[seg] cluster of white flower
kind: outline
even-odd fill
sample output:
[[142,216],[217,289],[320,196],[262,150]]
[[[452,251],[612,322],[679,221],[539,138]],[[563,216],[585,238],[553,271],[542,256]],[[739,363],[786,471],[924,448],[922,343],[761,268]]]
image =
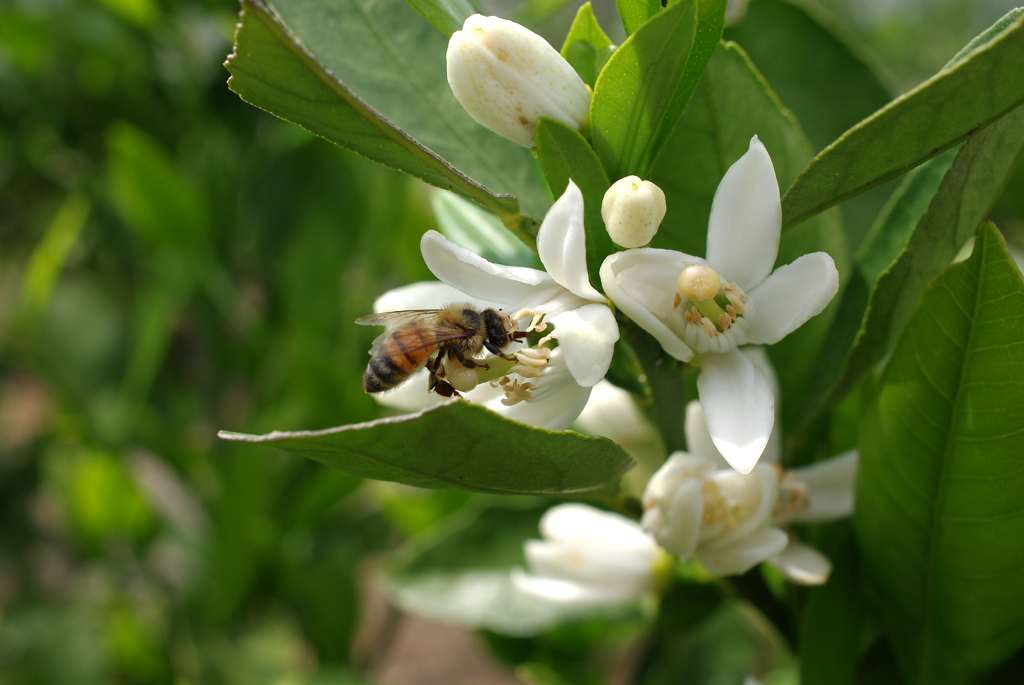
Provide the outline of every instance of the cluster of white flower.
[[[666,212],[664,193],[652,183],[631,175],[611,185],[602,203],[602,216],[612,241],[626,249],[606,257],[599,274],[604,296],[592,286],[587,267],[582,193],[572,181],[544,218],[536,237],[543,270],[494,264],[430,231],[420,241],[424,261],[440,282],[418,284],[387,293],[375,303],[375,311],[436,308],[456,300],[501,310],[528,334],[507,361],[496,357],[460,375],[458,387],[469,401],[479,402],[515,420],[551,429],[566,429],[583,411],[594,387],[606,375],[619,334],[612,305],[655,338],[672,358],[699,366],[698,401],[688,404],[684,424],[689,451],[673,453],[649,480],[642,496],[641,522],[573,503],[553,507],[541,522],[542,541],[530,541],[524,550],[531,573],[517,571],[513,581],[524,591],[562,603],[596,605],[624,602],[655,588],[666,558],[695,559],[715,575],[739,575],[766,561],[794,583],[825,583],[831,568],[828,558],[800,542],[785,528],[789,523],[822,521],[851,515],[857,455],[853,452],[798,470],[780,468],[781,442],[775,428],[777,383],[763,347],[777,342],[823,310],[838,290],[838,275],[832,259],[823,252],[808,254],[774,271],[781,233],[781,201],[773,164],[764,144],[754,135],[747,152],[728,169],[715,194],[710,215],[705,258],[648,246]],[[513,141],[532,148],[538,117],[551,117],[587,132],[590,94],[571,66],[544,40],[513,22],[476,15],[450,38],[447,72],[454,94],[476,121]],[[436,400],[423,380],[414,380],[379,400],[402,409],[419,408]]]

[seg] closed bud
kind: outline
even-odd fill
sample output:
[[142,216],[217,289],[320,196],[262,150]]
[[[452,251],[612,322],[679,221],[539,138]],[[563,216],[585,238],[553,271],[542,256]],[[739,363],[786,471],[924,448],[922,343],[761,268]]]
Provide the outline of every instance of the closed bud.
[[652,240],[666,212],[666,202],[664,192],[650,181],[645,181],[636,176],[628,176],[615,182],[604,195],[601,210],[606,229],[614,243],[627,248],[641,247]]
[[571,65],[544,39],[516,23],[499,18],[474,15],[467,19],[462,30],[452,34],[447,51],[447,76],[454,95],[474,120],[498,134],[526,147],[535,147],[535,129],[540,116],[550,117],[580,130],[589,124],[590,92]]

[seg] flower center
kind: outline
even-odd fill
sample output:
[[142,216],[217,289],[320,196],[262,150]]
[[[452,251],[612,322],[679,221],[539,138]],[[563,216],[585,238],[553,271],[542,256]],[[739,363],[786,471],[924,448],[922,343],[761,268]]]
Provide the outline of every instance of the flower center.
[[717,526],[724,526],[726,530],[735,527],[747,514],[746,508],[741,503],[726,497],[715,482],[702,478],[702,494],[704,505],[701,523],[701,529],[706,529]]
[[[545,346],[554,337],[549,334],[537,340],[534,345],[524,347],[514,353],[515,361],[500,371],[500,376],[493,376],[488,379],[493,387],[500,387],[506,396],[500,401],[507,407],[532,399],[532,393],[537,387],[533,382],[524,382],[508,377],[513,374],[523,378],[539,378],[551,359],[551,349]],[[529,309],[523,309],[510,316],[518,331],[518,320],[530,317],[530,322],[525,329],[526,333],[541,333],[548,329],[544,313]]]
[[804,483],[798,480],[793,472],[782,472],[780,467],[780,477],[778,498],[773,511],[773,517],[776,522],[786,522],[791,520],[808,508],[810,503],[810,494],[808,486]]
[[677,280],[677,290],[673,303],[673,308],[677,308],[685,301],[692,304],[684,314],[685,322],[699,328],[709,337],[713,337],[728,330],[745,311],[749,298],[736,283],[725,283],[713,268],[701,265],[685,264]]

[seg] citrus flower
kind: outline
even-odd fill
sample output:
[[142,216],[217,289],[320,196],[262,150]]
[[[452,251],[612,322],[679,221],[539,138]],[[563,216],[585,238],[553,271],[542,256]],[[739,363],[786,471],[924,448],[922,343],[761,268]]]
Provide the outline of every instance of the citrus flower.
[[[728,467],[702,432],[706,432],[704,421],[686,421],[686,436],[690,452],[675,452],[649,482],[642,499],[644,511],[641,523],[664,549],[684,560],[695,557],[709,570],[719,575],[739,575],[765,561],[775,566],[787,578],[799,584],[824,584],[832,568],[825,555],[802,543],[781,527],[787,524],[821,522],[849,516],[853,510],[853,490],[858,458],[856,450],[795,470],[784,471],[776,464],[764,460],[744,475]],[[691,402],[687,412],[699,420],[700,402]]]
[[774,344],[824,309],[838,291],[838,273],[831,257],[823,252],[807,254],[773,271],[781,234],[781,202],[773,165],[766,149],[755,135],[746,153],[728,169],[716,191],[709,220],[706,259],[670,250],[647,248],[633,249],[608,256],[601,268],[602,287],[615,305],[658,340],[667,353],[684,362],[699,359],[698,391],[711,438],[720,453],[740,473],[750,473],[767,445],[774,422],[774,396],[767,378],[736,348],[745,344]]
[[[447,366],[450,381],[469,399],[517,421],[551,429],[566,429],[583,410],[593,386],[605,377],[619,330],[604,297],[589,283],[586,261],[582,193],[572,181],[548,212],[537,234],[538,254],[547,271],[495,264],[429,230],[421,239],[421,252],[428,267],[441,281],[418,283],[386,293],[374,305],[375,312],[438,308],[454,302],[467,302],[481,308],[497,308],[517,321],[521,330],[536,334],[536,342],[513,346],[506,351],[517,359],[512,363],[493,356],[483,360],[490,368],[465,369],[456,363]],[[439,400],[429,392],[424,372],[420,372],[395,391],[375,396],[383,404],[406,410],[420,409]]]
[[555,506],[547,511],[540,522],[540,530],[543,540],[530,540],[524,544],[524,553],[530,572],[515,568],[512,573],[512,584],[522,592],[559,604],[580,607],[615,605],[634,600],[654,588],[664,556],[652,538],[636,522],[618,514],[602,511],[586,505],[571,503]]

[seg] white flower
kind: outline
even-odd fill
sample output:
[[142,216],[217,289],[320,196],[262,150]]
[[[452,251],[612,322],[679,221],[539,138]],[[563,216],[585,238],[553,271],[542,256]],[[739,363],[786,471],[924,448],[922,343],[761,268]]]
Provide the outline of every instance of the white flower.
[[838,275],[831,257],[823,252],[804,255],[788,265],[772,271],[778,251],[781,229],[781,206],[778,186],[769,154],[755,135],[746,154],[728,169],[715,194],[709,221],[706,260],[670,250],[646,248],[611,254],[601,266],[601,279],[608,297],[627,315],[656,338],[670,355],[687,363],[699,354],[701,369],[697,387],[710,434],[721,455],[740,473],[749,473],[766,447],[774,421],[774,397],[766,377],[736,349],[742,344],[774,344],[824,309],[838,290]]
[[463,29],[451,35],[447,53],[447,73],[449,83],[455,96],[474,120],[498,134],[526,147],[535,147],[535,129],[540,116],[550,117],[578,129],[585,127],[589,121],[590,91],[572,67],[548,42],[519,24],[496,17],[473,15],[466,20]]
[[[514,420],[555,430],[567,428],[584,408],[592,387],[604,377],[611,360],[619,329],[603,296],[590,285],[586,265],[582,193],[571,180],[564,194],[549,210],[537,234],[538,254],[547,271],[494,264],[449,241],[437,232],[429,231],[421,239],[421,251],[427,266],[441,282],[418,283],[386,293],[374,305],[375,312],[437,308],[456,301],[500,309],[520,322],[520,329],[542,332],[545,336],[533,346],[514,344],[508,351],[519,359],[515,366],[496,358],[488,358],[492,376],[497,369],[500,378],[467,391],[464,396]],[[415,375],[396,391],[379,396],[380,403],[406,410],[415,410],[436,402],[438,397],[428,392],[426,379]],[[559,345],[551,350],[546,344],[555,339]]]
[[721,575],[736,575],[744,573],[760,562],[769,562],[795,583],[818,584],[826,582],[832,566],[824,555],[798,541],[779,526],[792,522],[811,523],[849,516],[853,509],[853,488],[858,456],[855,451],[803,468],[784,472],[775,464],[759,463],[746,475],[725,466],[720,454],[702,433],[704,421],[689,421],[692,412],[699,419],[700,404],[692,401],[687,409],[686,435],[691,452],[675,452],[651,479],[642,498],[644,510],[642,524],[662,547],[684,560],[695,557],[712,572]]
[[512,582],[520,591],[558,604],[581,607],[613,605],[635,600],[655,586],[656,568],[663,554],[649,535],[635,522],[618,514],[606,512],[581,504],[562,504],[547,510],[540,523],[542,539],[525,542],[524,551],[530,574],[518,568],[512,571]]
[[649,181],[645,181],[634,175],[625,177],[612,184],[603,197],[601,212],[607,231],[613,242],[623,247],[632,248],[640,247],[650,242],[656,233],[666,213],[666,202],[664,192],[656,185]]

